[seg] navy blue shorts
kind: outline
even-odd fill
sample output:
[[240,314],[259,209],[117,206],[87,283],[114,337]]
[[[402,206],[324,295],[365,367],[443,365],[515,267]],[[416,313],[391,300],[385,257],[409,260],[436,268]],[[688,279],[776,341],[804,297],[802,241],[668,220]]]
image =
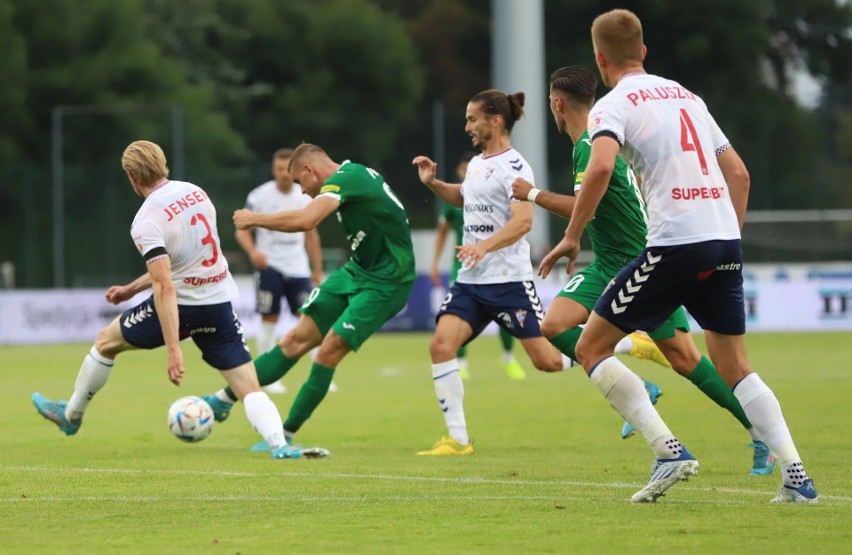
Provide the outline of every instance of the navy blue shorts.
[[314,287],[309,278],[285,276],[275,269],[269,267],[263,270],[256,270],[254,276],[256,284],[256,311],[263,315],[279,315],[281,310],[281,299],[285,297],[292,314],[298,315],[298,311]]
[[741,240],[717,240],[685,245],[647,248],[617,274],[595,306],[595,312],[627,333],[637,330],[653,330],[660,326],[679,306],[683,305],[703,329],[727,335],[741,335],[745,333],[745,311],[743,290]]
[[468,342],[477,337],[490,322],[494,321],[512,335],[521,339],[541,336],[540,325],[543,315],[543,309],[532,281],[493,284],[468,284],[455,282],[445,298],[436,317],[436,321],[446,314],[453,314],[461,318],[471,326],[473,333]]
[[[244,338],[242,328],[230,302],[211,305],[178,305],[179,324],[179,336],[181,340],[191,337],[202,353],[202,358],[209,364],[219,370],[230,370],[253,360]],[[161,327],[152,296],[138,305],[125,311],[121,314],[119,323],[123,338],[133,346],[143,349],[153,349],[164,345]]]

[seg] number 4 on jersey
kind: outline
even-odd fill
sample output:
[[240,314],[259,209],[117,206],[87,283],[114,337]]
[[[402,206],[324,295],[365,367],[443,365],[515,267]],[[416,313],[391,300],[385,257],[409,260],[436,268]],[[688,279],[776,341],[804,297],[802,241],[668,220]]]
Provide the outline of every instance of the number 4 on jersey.
[[683,152],[695,151],[698,157],[699,164],[703,175],[708,175],[708,170],[702,147],[692,121],[686,109],[680,108],[681,145]]

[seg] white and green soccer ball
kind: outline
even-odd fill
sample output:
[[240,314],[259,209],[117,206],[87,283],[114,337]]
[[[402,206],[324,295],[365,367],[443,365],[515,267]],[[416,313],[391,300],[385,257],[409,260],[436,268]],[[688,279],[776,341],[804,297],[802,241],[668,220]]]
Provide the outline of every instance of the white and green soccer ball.
[[179,399],[171,404],[168,414],[168,425],[171,432],[179,439],[186,442],[198,442],[206,438],[211,433],[214,421],[214,414],[209,404],[198,396],[188,396]]

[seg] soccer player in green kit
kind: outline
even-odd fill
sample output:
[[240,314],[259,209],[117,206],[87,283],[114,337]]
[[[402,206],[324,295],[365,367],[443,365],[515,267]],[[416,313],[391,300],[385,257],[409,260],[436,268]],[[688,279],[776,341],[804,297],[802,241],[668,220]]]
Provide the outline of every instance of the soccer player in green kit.
[[[372,334],[402,309],[408,300],[416,275],[409,223],[403,206],[379,173],[370,168],[347,161],[336,164],[320,146],[302,143],[294,152],[290,162],[290,172],[294,180],[314,200],[304,209],[260,215],[244,209],[234,212],[234,224],[240,229],[259,227],[287,232],[311,230],[335,211],[344,228],[351,245],[351,258],[342,268],[333,273],[318,287],[314,289],[300,309],[300,320],[275,347],[254,359],[259,381],[263,385],[277,381],[293,367],[302,355],[319,346],[310,374],[294,401],[284,425],[285,436],[291,446],[293,436],[310,416],[326,395],[336,367],[348,353],[359,348]],[[236,398],[228,388],[203,398],[213,407],[217,422],[226,419]],[[292,447],[292,458],[329,456],[325,449]],[[251,450],[265,450],[264,444],[258,444]]]
[[[449,230],[454,231],[456,239],[455,246],[459,247],[463,244],[464,226],[463,209],[444,202],[437,227],[435,248],[430,275],[431,281],[436,288],[442,286],[438,264]],[[498,327],[499,337],[503,350],[502,366],[511,380],[525,380],[526,372],[514,356],[513,347],[514,339],[504,328]],[[461,156],[456,167],[456,175],[461,181],[465,179],[469,162],[477,153],[470,151]],[[459,372],[463,380],[469,379],[470,375],[466,355],[468,346],[464,344],[458,352]],[[453,255],[452,269],[449,278],[450,287],[456,280],[462,263]]]
[[[580,324],[585,323],[596,302],[615,275],[644,249],[647,230],[647,217],[637,181],[630,167],[619,156],[609,186],[595,213],[595,218],[587,226],[595,258],[589,267],[573,276],[548,309],[542,324],[542,333],[562,352],[576,361],[575,348],[581,332]],[[681,306],[658,328],[649,332],[677,373],[687,378],[712,400],[730,412],[751,434],[754,451],[751,475],[769,475],[777,463],[768,447],[756,435],[739,402],[718,374],[711,361],[700,354],[690,337],[685,312]],[[570,136],[574,144],[573,158],[575,195],[581,193],[579,189],[592,151],[586,128],[590,109],[594,103],[597,80],[593,71],[581,66],[569,66],[554,71],[550,79],[550,107],[559,131]],[[519,178],[512,186],[515,198],[531,201],[560,216],[570,219],[576,198],[538,190]],[[634,428],[625,422],[621,437],[630,437]],[[645,384],[653,399],[655,393]]]

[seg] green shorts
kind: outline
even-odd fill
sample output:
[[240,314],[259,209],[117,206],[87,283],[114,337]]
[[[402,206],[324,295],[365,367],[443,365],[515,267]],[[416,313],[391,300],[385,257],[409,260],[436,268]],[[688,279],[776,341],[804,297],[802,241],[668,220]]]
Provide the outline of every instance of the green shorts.
[[311,317],[324,337],[331,328],[355,351],[375,332],[402,309],[408,301],[414,281],[396,284],[372,280],[356,274],[344,266],[333,273],[318,287],[313,290],[299,310],[303,314]]
[[[594,260],[587,268],[575,274],[565,287],[556,295],[574,300],[583,306],[591,313],[598,300],[613,279],[613,275],[603,271]],[[675,330],[690,331],[684,307],[679,307],[663,324],[656,329],[651,331],[645,330],[652,339],[661,340],[670,338],[675,335]]]

